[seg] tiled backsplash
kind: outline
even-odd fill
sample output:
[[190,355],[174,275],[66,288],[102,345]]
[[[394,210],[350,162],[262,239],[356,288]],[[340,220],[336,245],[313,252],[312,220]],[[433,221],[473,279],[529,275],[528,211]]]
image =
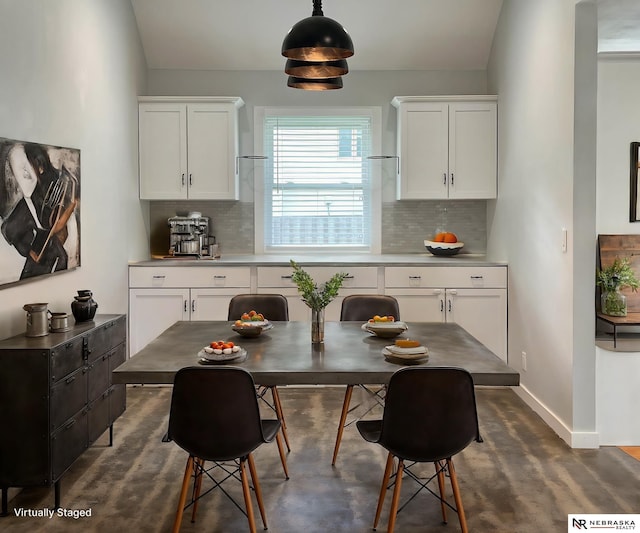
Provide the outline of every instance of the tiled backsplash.
[[[384,203],[382,207],[382,253],[419,253],[425,251],[423,241],[432,237],[436,230],[443,229],[455,233],[465,245],[462,253],[484,253],[486,249],[486,200],[461,200],[425,201],[399,201]],[[198,211],[211,219],[211,234],[216,236],[222,254],[249,254],[254,252],[254,203],[222,201],[152,201],[150,205],[151,253],[162,255],[167,253],[169,240],[168,218],[191,211]]]

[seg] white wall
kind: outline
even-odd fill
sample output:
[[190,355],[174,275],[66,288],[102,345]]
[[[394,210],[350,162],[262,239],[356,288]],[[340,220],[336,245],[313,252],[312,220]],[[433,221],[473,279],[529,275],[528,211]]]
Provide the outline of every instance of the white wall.
[[[640,111],[637,88],[640,84],[640,56],[628,56],[602,55],[598,63],[598,139],[597,162],[597,234],[631,234],[640,233],[640,223],[629,223],[629,146],[632,141],[640,141]],[[640,445],[640,424],[628,422],[637,418],[637,407],[640,402],[640,353],[613,352],[597,348],[597,421],[601,444],[626,445]]]
[[[27,283],[0,289],[0,339],[25,331],[25,314],[21,305],[31,302],[48,302],[50,309],[70,312],[70,304],[77,289],[92,289],[101,313],[127,313],[127,260],[147,258],[148,240],[145,227],[145,214],[137,198],[137,94],[144,93],[146,70],[132,8],[129,0],[0,0],[0,119],[0,137],[77,148],[81,149],[81,267],[73,271]],[[0,238],[0,254],[18,253]]]
[[[499,94],[499,199],[489,208],[488,254],[492,259],[508,261],[510,266],[509,285],[509,344],[510,364],[521,372],[522,395],[559,435],[573,445],[581,446],[580,437],[574,431],[584,432],[588,441],[593,436],[595,417],[593,402],[578,427],[574,427],[574,365],[584,364],[574,357],[573,231],[574,143],[574,58],[575,1],[542,0],[535,2],[505,0],[495,36],[488,72],[488,92]],[[579,384],[587,398],[594,395],[594,382]],[[568,253],[562,253],[561,242],[563,227],[568,230]],[[594,353],[580,355],[593,367]],[[522,368],[520,354],[526,351],[527,371]]]

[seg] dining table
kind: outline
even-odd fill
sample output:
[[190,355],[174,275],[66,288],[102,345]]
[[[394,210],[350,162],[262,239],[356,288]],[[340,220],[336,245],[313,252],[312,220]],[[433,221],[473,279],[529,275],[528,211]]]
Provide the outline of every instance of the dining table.
[[[232,330],[233,321],[178,321],[130,358],[112,371],[113,384],[172,384],[177,371],[184,367],[201,365],[202,350],[216,340],[230,341],[246,351],[246,360],[228,363],[246,369],[253,377],[255,383],[265,386],[308,385],[387,384],[394,372],[408,365],[388,361],[383,354],[385,347],[394,343],[395,339],[379,337],[364,329],[362,322],[325,322],[324,327],[324,342],[311,343],[311,322],[295,321],[270,322],[271,328],[264,330],[258,337],[244,337]],[[406,322],[407,328],[398,338],[418,340],[428,351],[428,361],[410,366],[465,368],[472,376],[476,386],[519,386],[519,373],[492,352],[460,326],[454,323]]]

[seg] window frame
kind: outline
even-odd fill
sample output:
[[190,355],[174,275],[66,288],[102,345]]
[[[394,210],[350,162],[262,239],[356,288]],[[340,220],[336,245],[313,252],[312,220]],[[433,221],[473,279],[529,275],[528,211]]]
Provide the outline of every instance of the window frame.
[[[380,166],[371,164],[369,159],[369,167],[371,186],[370,196],[371,200],[371,239],[370,246],[366,249],[351,246],[319,247],[315,249],[309,247],[287,246],[280,247],[276,250],[266,247],[264,227],[265,211],[265,165],[256,165],[254,172],[254,250],[256,254],[329,253],[333,254],[346,253],[379,254],[381,250],[381,177]],[[284,107],[256,106],[254,110],[254,152],[256,156],[264,156],[264,118],[270,116],[368,116],[371,121],[371,155],[379,154],[381,150],[381,118],[382,114],[380,106],[300,107]]]

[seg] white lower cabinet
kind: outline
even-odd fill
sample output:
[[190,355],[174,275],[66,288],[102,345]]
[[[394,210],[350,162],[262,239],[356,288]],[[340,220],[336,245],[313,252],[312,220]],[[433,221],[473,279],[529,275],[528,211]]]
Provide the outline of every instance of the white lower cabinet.
[[129,342],[130,356],[134,355],[166,329],[178,321],[199,320],[227,320],[229,302],[235,294],[250,292],[250,267],[213,268],[205,267],[131,267],[129,274]]
[[[325,309],[325,321],[339,321],[342,301],[345,296],[352,294],[378,294],[378,267],[308,267],[301,265],[312,277],[319,284],[328,281],[336,272],[345,272],[349,275],[344,281],[343,286],[338,295]],[[289,318],[293,321],[311,321],[311,311],[302,300],[301,295],[292,279],[292,269],[288,267],[257,267],[257,293],[277,293],[282,294],[287,298],[289,307]]]
[[[506,267],[457,267],[453,268],[433,267],[388,267],[385,271],[385,294],[393,296],[399,301],[401,320],[411,322],[449,322],[458,324],[503,360],[507,362],[507,290]],[[456,288],[444,284],[457,285]]]

